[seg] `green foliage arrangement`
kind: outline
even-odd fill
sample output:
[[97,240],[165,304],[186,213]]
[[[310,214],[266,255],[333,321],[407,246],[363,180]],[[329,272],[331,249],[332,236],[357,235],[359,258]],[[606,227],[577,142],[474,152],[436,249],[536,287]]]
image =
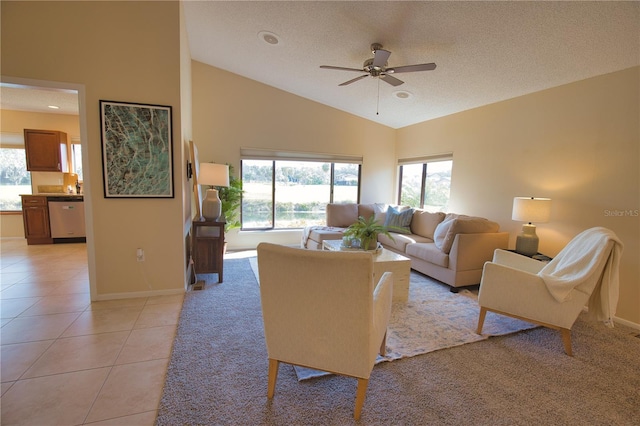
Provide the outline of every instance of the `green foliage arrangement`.
[[229,168],[229,187],[216,187],[219,193],[219,197],[221,201],[221,205],[222,215],[226,218],[225,233],[232,229],[238,228],[241,226],[240,217],[240,208],[243,191],[241,179],[234,176],[234,170],[232,165],[228,164]]
[[349,226],[344,233],[344,236],[359,239],[361,248],[365,250],[374,250],[377,246],[377,239],[379,234],[384,234],[393,240],[393,238],[386,227],[378,223],[375,219],[374,215],[372,215],[366,219],[362,216],[358,217],[358,221]]

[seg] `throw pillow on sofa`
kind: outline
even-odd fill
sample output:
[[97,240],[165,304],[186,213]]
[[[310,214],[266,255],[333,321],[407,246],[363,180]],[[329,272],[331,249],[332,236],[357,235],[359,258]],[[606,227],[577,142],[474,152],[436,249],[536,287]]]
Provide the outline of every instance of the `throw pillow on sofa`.
[[387,210],[387,205],[380,203],[374,203],[370,204],[358,204],[358,216],[367,219],[374,215],[374,220],[380,224],[384,224],[384,215]]
[[439,249],[444,251],[443,247],[445,239],[453,222],[457,216],[449,217],[451,215],[447,215],[443,221],[437,225],[434,231],[434,235],[433,239],[435,244]]
[[389,206],[386,215],[384,225],[389,231],[401,234],[410,234],[411,232],[410,226],[414,211],[414,209],[410,208],[401,211],[397,209],[392,206]]

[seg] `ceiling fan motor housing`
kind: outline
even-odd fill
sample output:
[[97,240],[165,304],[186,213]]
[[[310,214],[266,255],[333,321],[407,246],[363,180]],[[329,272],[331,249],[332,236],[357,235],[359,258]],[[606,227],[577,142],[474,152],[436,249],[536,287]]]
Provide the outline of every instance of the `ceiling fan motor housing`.
[[387,62],[382,67],[376,66],[373,65],[374,59],[375,58],[371,58],[366,60],[363,64],[363,71],[367,72],[371,74],[371,76],[376,77],[380,75],[386,71]]

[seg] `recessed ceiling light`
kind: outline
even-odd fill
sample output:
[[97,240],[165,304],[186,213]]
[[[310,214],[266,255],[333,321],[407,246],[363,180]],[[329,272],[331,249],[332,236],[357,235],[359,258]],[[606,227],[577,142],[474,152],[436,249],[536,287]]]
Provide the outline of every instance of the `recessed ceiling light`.
[[396,91],[392,93],[396,98],[403,99],[403,100],[406,99],[410,98],[414,95],[413,94],[407,91]]
[[279,36],[271,32],[267,31],[262,31],[258,33],[258,38],[262,41],[270,45],[277,45],[281,42]]
[[48,105],[48,108],[53,109],[59,109],[59,107],[54,105]]

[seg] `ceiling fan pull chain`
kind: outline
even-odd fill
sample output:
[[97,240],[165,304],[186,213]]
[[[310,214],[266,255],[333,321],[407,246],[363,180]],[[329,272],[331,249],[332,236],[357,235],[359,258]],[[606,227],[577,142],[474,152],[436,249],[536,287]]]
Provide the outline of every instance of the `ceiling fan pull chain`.
[[378,76],[377,81],[377,102],[376,111],[376,115],[379,115],[379,107],[380,91],[379,93],[380,87],[380,79]]

